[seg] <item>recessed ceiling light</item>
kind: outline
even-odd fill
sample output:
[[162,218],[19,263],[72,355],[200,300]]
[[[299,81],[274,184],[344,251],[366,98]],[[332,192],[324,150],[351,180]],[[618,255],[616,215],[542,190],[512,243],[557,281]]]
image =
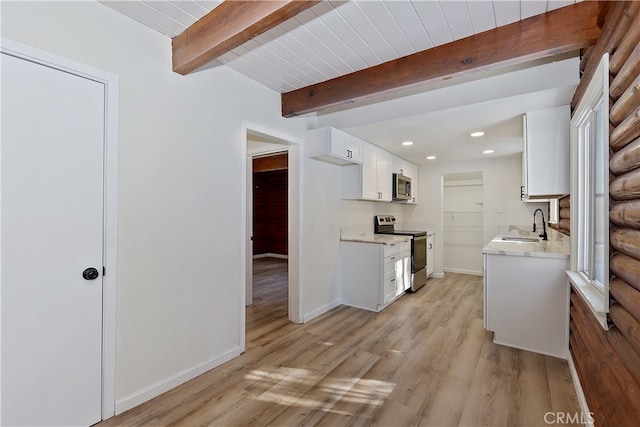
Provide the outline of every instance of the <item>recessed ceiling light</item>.
[[436,159],[436,156],[430,155],[432,156],[429,156],[425,157],[429,160],[433,160]]
[[469,135],[472,137],[479,137],[484,135],[485,133],[481,131],[477,131],[472,133]]
[[485,150],[484,149],[483,154],[489,154],[494,153],[494,150]]
[[410,146],[414,144],[413,143],[412,141],[406,141],[402,142],[402,145],[406,146]]

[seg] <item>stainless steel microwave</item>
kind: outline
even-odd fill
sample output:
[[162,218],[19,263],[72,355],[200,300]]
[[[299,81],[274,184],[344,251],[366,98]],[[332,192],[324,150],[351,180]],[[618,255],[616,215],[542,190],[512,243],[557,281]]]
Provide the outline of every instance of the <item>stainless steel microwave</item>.
[[392,199],[395,201],[406,201],[411,200],[411,178],[400,174],[393,173]]

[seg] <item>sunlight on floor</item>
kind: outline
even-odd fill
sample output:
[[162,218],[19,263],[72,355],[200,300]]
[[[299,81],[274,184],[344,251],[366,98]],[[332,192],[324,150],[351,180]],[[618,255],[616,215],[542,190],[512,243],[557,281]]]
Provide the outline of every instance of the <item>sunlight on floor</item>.
[[[392,391],[396,384],[372,379],[363,379],[355,377],[347,377],[335,378],[322,376],[306,369],[281,367],[270,370],[253,370],[244,377],[253,384],[251,388],[256,400],[286,405],[291,405],[347,415],[353,415],[345,410],[335,410],[331,408],[339,402],[342,406],[350,404],[359,405],[382,406],[384,400]],[[260,389],[261,393],[255,393]]]

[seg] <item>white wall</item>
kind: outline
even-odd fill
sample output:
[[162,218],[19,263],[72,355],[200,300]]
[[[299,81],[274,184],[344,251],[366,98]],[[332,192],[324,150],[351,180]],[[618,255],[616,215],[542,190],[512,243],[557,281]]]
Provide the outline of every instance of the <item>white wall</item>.
[[[448,163],[434,163],[421,166],[419,170],[419,203],[408,219],[411,223],[422,224],[435,232],[434,273],[439,274],[443,273],[442,208],[442,180],[444,175],[455,173],[476,172],[481,171],[483,176],[483,245],[489,242],[496,234],[506,232],[511,224],[529,229],[533,222],[533,211],[540,206],[546,213],[548,203],[523,203],[520,199],[520,189],[522,178],[521,154],[504,157],[500,157],[483,160]],[[502,207],[502,213],[495,212],[497,206]]]
[[280,95],[224,67],[183,76],[171,72],[171,51],[169,39],[100,4],[89,2],[10,2],[2,1],[2,36],[117,74],[120,82],[119,153],[119,204],[116,393],[121,409],[159,390],[178,375],[187,374],[196,367],[213,363],[238,351],[240,344],[241,286],[244,273],[241,269],[241,213],[242,123],[242,119],[303,138],[307,119],[283,119],[280,115]]

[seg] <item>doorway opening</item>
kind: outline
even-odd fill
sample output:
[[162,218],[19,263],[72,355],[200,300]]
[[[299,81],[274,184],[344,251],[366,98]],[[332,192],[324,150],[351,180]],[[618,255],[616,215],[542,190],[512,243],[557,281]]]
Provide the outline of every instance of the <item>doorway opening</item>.
[[443,210],[442,214],[443,222],[443,242],[444,246],[443,271],[450,272],[477,275],[483,275],[483,260],[482,256],[483,238],[483,172],[475,172],[448,174],[443,176]]
[[[251,342],[268,333],[288,323],[288,166],[288,150],[271,153],[251,155],[252,172],[251,189],[252,196],[251,209],[252,223],[250,229],[252,252],[252,280],[251,294],[247,293],[247,314],[246,341]],[[248,153],[253,152],[256,145],[255,136],[250,134],[248,141]],[[264,150],[264,143],[259,145]]]
[[295,138],[253,125],[245,125],[246,166],[245,253],[244,262],[245,266],[244,307],[243,348],[264,335],[291,322],[301,323],[300,308],[299,269],[299,208],[300,204],[299,187],[299,142]]

